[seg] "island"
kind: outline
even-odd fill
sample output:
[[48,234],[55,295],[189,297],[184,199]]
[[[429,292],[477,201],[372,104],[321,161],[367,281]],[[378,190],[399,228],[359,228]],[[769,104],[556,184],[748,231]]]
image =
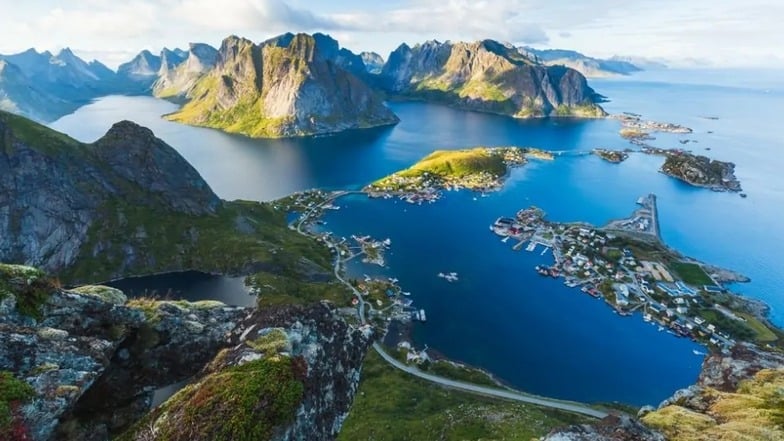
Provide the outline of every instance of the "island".
[[734,173],[735,163],[713,160],[707,157],[693,154],[682,151],[668,151],[660,172],[695,186],[708,188],[714,191],[723,191],[738,192],[742,191],[740,183]]
[[592,151],[593,154],[609,162],[614,163],[620,163],[628,159],[628,152],[624,151],[613,150],[598,148]]
[[622,127],[620,132],[623,137],[630,138],[646,137],[651,132],[663,132],[679,134],[689,134],[693,132],[692,129],[675,123],[661,122],[647,120],[643,120],[641,115],[627,112],[617,115],[613,115],[613,118],[621,121]]
[[418,203],[437,200],[440,196],[440,190],[450,190],[467,189],[483,192],[495,190],[501,187],[511,168],[524,165],[528,158],[550,160],[554,159],[553,154],[547,151],[531,148],[509,147],[476,147],[471,149],[455,150],[438,150],[427,156],[409,168],[385,177],[370,184],[364,190],[369,196],[390,198],[396,195],[407,202]]
[[727,351],[741,341],[784,349],[784,333],[767,321],[767,307],[758,302],[734,294],[723,284],[750,281],[746,277],[735,272],[714,267],[685,256],[664,244],[660,237],[655,194],[638,199],[639,208],[627,218],[612,221],[600,228],[584,223],[556,223],[545,220],[545,213],[537,207],[530,207],[519,211],[514,218],[499,218],[489,227],[495,234],[517,240],[514,250],[534,251],[539,247],[552,249],[554,263],[550,266],[538,266],[534,269],[544,277],[562,278],[568,287],[580,287],[582,292],[605,301],[620,315],[627,316],[639,310],[644,319],[677,336],[690,338],[718,351]]

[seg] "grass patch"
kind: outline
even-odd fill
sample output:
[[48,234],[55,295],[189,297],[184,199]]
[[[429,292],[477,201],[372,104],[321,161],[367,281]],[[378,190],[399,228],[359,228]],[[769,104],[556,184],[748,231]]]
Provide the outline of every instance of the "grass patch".
[[671,262],[669,265],[670,269],[684,282],[688,284],[697,286],[712,285],[715,283],[713,281],[699,264],[684,262]]
[[707,410],[703,413],[679,406],[672,405],[648,414],[642,419],[644,423],[663,432],[672,441],[754,440],[784,440],[784,408],[782,394],[784,387],[784,369],[759,371],[752,379],[742,382],[735,393],[727,393],[709,389],[702,392],[704,400],[710,404]]
[[348,305],[353,297],[349,289],[337,281],[324,282],[318,281],[309,282],[301,278],[284,276],[265,272],[250,275],[246,280],[246,284],[251,287],[251,291],[257,294],[259,306],[270,306],[290,304],[305,304],[318,302],[322,300],[327,300],[339,306]]
[[359,390],[349,415],[338,437],[339,441],[369,440],[427,440],[432,439],[449,440],[502,439],[530,440],[542,436],[555,427],[587,421],[583,417],[527,405],[488,399],[442,388],[401,372],[386,364],[376,352],[370,350],[364,362]]
[[25,382],[18,379],[10,372],[4,371],[0,371],[0,439],[5,439],[5,434],[10,432],[13,422],[15,406],[22,404],[32,398],[34,394],[33,388]]
[[16,308],[21,314],[38,319],[41,319],[41,308],[48,300],[53,292],[60,287],[59,281],[46,275],[43,271],[26,266],[16,265],[0,264],[0,300],[9,296],[14,296],[16,300]]
[[[288,277],[300,277],[303,259],[327,272],[331,265],[331,257],[326,247],[287,228],[284,213],[262,203],[239,201],[225,202],[214,215],[195,216],[149,207],[133,206],[114,200],[102,209],[101,222],[93,225],[88,233],[88,239],[74,265],[64,271],[64,277],[71,281],[107,280],[115,277],[174,271],[187,269],[211,273],[231,274],[240,273],[255,267],[263,267],[265,271]],[[137,257],[129,261],[129,254]],[[130,247],[135,253],[127,253]]]
[[445,360],[438,360],[429,364],[426,370],[435,375],[459,381],[488,386],[498,387],[498,384],[486,374],[480,370],[464,366],[457,365]]
[[767,326],[752,315],[747,313],[735,312],[736,315],[743,317],[746,321],[746,325],[752,329],[756,334],[755,341],[762,343],[768,343],[776,341],[779,339],[778,335]]
[[287,346],[288,342],[288,337],[284,330],[277,328],[271,330],[266,334],[259,337],[253,340],[247,340],[246,344],[252,348],[267,355],[279,352]]
[[196,439],[255,441],[271,439],[275,429],[293,420],[296,409],[303,397],[304,387],[295,368],[294,359],[287,357],[269,357],[224,369],[216,373],[209,374],[200,381],[181,390],[160,407],[156,409],[118,439],[127,441],[144,438],[151,425],[155,424],[155,439],[171,441],[182,441]]

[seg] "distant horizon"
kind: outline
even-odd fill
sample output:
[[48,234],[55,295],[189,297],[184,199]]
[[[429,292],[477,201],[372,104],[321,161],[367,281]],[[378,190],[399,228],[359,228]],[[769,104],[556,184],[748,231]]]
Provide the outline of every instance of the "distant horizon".
[[614,55],[662,61],[674,67],[784,67],[784,57],[778,49],[784,46],[784,35],[778,30],[784,18],[784,2],[774,3],[768,0],[748,0],[741,5],[731,0],[696,0],[686,3],[675,0],[598,0],[589,4],[552,0],[503,0],[471,2],[467,0],[399,0],[382,4],[352,0],[338,0],[328,3],[305,0],[228,0],[218,3],[208,0],[132,0],[124,3],[102,0],[55,5],[49,0],[32,0],[6,9],[0,23],[0,54],[20,53],[30,47],[53,52],[68,46],[81,58],[98,60],[114,69],[145,49],[157,54],[162,47],[186,47],[188,42],[205,42],[216,47],[222,39],[231,34],[243,36],[257,42],[285,32],[324,32],[354,52],[373,51],[385,57],[401,43],[413,44],[430,40],[472,41],[485,38],[540,49],[559,49],[574,50],[595,58],[606,59]]
[[[638,60],[648,63],[661,64],[659,68],[644,70],[655,71],[661,70],[680,71],[698,70],[707,71],[713,70],[732,71],[763,71],[780,72],[784,71],[784,65],[746,66],[718,66],[696,60],[671,60],[660,58],[650,58],[643,56],[624,54],[615,54],[606,58],[567,47],[550,47],[533,44],[524,44],[516,45],[510,42],[500,41],[505,44],[512,44],[517,47],[529,47],[536,50],[559,50],[576,52],[588,57],[605,60],[615,57],[630,59],[632,63]],[[97,61],[116,72],[119,65],[130,61],[146,50],[155,56],[159,56],[164,49],[188,51],[191,44],[206,44],[216,49],[220,48],[222,41],[232,35],[242,38],[248,38],[241,35],[229,34],[216,44],[203,41],[190,41],[184,44],[176,45],[165,45],[158,48],[150,47],[143,47],[136,51],[129,50],[127,58],[119,58],[115,60],[106,60],[98,58],[95,51],[85,50],[67,46],[48,48],[28,47],[24,49],[12,52],[0,52],[0,56],[9,56],[23,53],[32,50],[40,54],[48,52],[53,56],[58,56],[63,50],[70,50],[77,56],[87,62]],[[301,32],[308,34],[322,33],[337,40],[341,48],[345,48],[357,54],[364,52],[374,52],[387,61],[391,52],[404,43],[412,47],[433,40],[441,43],[463,41],[467,40],[433,39],[427,39],[416,42],[402,42],[396,47],[387,53],[370,50],[357,50],[344,44],[328,32],[313,31],[315,32]],[[248,39],[257,44],[288,32],[283,32],[259,39]],[[491,38],[481,38],[473,41],[492,40]]]

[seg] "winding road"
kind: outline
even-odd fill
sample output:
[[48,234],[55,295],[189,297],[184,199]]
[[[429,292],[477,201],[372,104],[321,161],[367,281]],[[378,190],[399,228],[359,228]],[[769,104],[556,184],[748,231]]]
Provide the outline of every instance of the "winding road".
[[[580,403],[563,401],[550,398],[526,394],[511,390],[488,387],[455,380],[426,373],[413,366],[402,363],[386,352],[376,341],[372,347],[382,358],[395,368],[424,380],[449,388],[488,397],[492,397],[526,403],[569,412],[600,419],[606,417],[609,413]],[[366,324],[365,309],[365,302],[361,294],[356,288],[343,278],[341,271],[342,258],[336,244],[327,240],[326,243],[333,246],[336,251],[336,256],[333,270],[336,278],[350,289],[358,301],[358,313],[361,323]],[[307,212],[297,224],[296,230],[301,234],[311,237],[313,236],[301,229],[302,223],[316,210],[342,196],[348,192],[340,192],[334,194],[325,201]]]

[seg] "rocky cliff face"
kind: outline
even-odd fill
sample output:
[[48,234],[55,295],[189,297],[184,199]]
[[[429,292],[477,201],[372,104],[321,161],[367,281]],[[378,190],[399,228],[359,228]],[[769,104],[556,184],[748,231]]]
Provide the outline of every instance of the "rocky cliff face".
[[371,332],[351,328],[326,305],[316,305],[311,307],[284,307],[258,311],[243,321],[233,334],[233,348],[221,352],[191,384],[154,411],[122,438],[129,440],[145,440],[152,436],[172,440],[196,440],[235,439],[251,436],[261,440],[327,440],[335,438],[346,416],[358,385],[361,364],[370,343]]
[[15,65],[7,61],[0,59],[0,110],[19,114],[34,119],[42,121],[50,121],[77,108],[78,104],[65,100],[40,89]]
[[[372,337],[370,330],[350,327],[325,303],[306,307],[277,307],[260,311],[226,306],[217,302],[156,301],[148,299],[128,299],[117,289],[91,285],[70,290],[58,289],[56,281],[35,268],[0,264],[0,382],[11,382],[25,394],[0,393],[0,410],[8,409],[10,416],[0,415],[0,438],[9,439],[103,441],[127,431],[120,439],[131,440],[167,439],[172,440],[250,439],[267,440],[328,440],[336,437],[358,386],[360,367]],[[149,414],[152,389],[191,378],[191,383]]]
[[519,52],[516,48],[490,40],[475,42],[442,43],[430,41],[412,48],[403,44],[391,54],[381,73],[381,84],[389,92],[407,97],[440,101],[460,108],[509,115],[522,118],[531,117],[559,116],[597,117],[607,115],[597,104],[601,98],[588,86],[584,77],[577,71],[561,66],[545,66]]
[[192,43],[186,57],[177,61],[174,65],[168,67],[162,64],[161,70],[159,71],[158,78],[152,86],[153,95],[162,98],[171,98],[184,97],[189,92],[202,76],[214,68],[218,57],[218,51],[214,48],[208,45],[199,43]]
[[285,137],[323,134],[397,123],[397,119],[363,81],[350,72],[364,70],[364,65],[360,58],[338,48],[337,42],[324,35],[286,34],[258,45],[248,40],[232,36],[226,39],[221,46],[216,67],[211,72],[200,79],[188,94],[190,101],[180,111],[168,116],[173,121],[221,129],[254,137]]
[[365,65],[367,71],[372,74],[380,74],[382,70],[385,62],[383,58],[378,54],[374,52],[362,52],[360,55]]
[[149,130],[127,121],[115,124],[106,135],[94,144],[83,144],[23,118],[6,113],[0,113],[0,261],[24,263],[56,271],[71,265],[88,239],[88,230],[100,218],[99,210],[109,204],[117,202],[189,215],[205,215],[216,212],[221,202],[194,169],[172,148],[153,136]]

